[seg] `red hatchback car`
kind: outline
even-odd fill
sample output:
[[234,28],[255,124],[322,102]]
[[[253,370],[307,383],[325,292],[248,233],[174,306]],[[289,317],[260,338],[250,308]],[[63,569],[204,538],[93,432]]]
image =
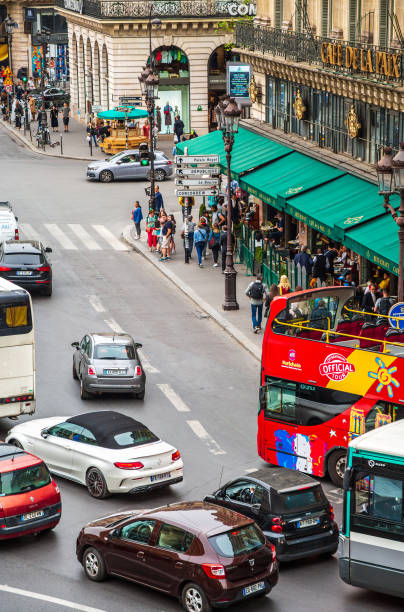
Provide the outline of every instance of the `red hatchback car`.
[[76,553],[88,578],[95,581],[102,581],[108,575],[115,575],[153,588],[179,598],[187,612],[208,612],[213,607],[226,607],[235,602],[269,593],[278,580],[278,568],[274,546],[270,544],[254,521],[226,508],[204,502],[183,502],[148,511],[136,511],[116,514],[94,521],[82,529],[77,540]]
[[0,443],[0,540],[51,530],[57,525],[61,517],[61,498],[59,489],[42,460],[19,448],[10,444]]

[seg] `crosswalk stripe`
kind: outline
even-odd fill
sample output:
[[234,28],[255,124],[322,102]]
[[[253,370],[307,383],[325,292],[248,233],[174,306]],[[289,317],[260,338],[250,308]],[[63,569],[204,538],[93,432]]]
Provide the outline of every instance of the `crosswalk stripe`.
[[68,224],[68,226],[72,231],[83,243],[86,248],[90,250],[101,250],[100,246],[84,228],[81,224]]
[[33,226],[27,223],[23,223],[25,224],[19,224],[19,227],[23,235],[24,239],[31,240],[40,240],[40,237],[38,233],[33,227]]
[[95,230],[106,242],[110,244],[114,250],[121,251],[128,251],[129,247],[126,246],[121,242],[106,228],[102,225],[91,225]]
[[62,230],[55,224],[44,224],[44,226],[61,245],[64,248],[68,250],[78,250],[78,248]]

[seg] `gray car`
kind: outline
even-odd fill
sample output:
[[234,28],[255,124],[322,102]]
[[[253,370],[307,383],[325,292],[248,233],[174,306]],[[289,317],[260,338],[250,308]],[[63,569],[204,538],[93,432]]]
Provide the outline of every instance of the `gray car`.
[[73,378],[80,381],[80,397],[84,400],[89,399],[93,394],[106,393],[129,393],[140,399],[144,399],[146,378],[137,350],[143,346],[135,341],[130,335],[123,333],[118,334],[110,333],[87,333],[80,342],[73,342],[71,346],[76,349],[73,356]]
[[[87,168],[87,178],[91,180],[99,180],[100,182],[109,183],[115,180],[142,179],[148,179],[150,174],[150,165],[142,166],[139,160],[139,151],[136,149],[121,152],[107,159],[100,161],[92,161]],[[173,168],[172,161],[161,151],[155,151],[155,180],[160,181],[173,174]]]

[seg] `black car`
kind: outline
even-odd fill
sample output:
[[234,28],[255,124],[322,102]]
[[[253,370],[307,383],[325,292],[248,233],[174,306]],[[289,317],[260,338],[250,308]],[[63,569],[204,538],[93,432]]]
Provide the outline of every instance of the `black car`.
[[[69,104],[70,100],[70,94],[64,90],[56,87],[46,88],[44,92],[45,107],[48,108],[54,104],[57,106],[61,106],[65,103]],[[32,94],[35,100],[37,107],[40,107],[42,103],[42,94],[40,90],[33,90]]]
[[28,290],[38,290],[48,296],[52,296],[52,269],[46,254],[52,252],[52,249],[48,247],[44,248],[41,242],[29,240],[21,241],[10,240],[2,243],[0,246],[0,276]]
[[317,554],[334,554],[338,547],[338,527],[334,520],[333,510],[322,489],[321,484],[308,475],[301,472],[280,467],[273,467],[260,469],[251,476],[244,476],[229,482],[204,500],[239,512],[254,519],[261,528],[268,539],[275,547],[278,561],[291,561]]

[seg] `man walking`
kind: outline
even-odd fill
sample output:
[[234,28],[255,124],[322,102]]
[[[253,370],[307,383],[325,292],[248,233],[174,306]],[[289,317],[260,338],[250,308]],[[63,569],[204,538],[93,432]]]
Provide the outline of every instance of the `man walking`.
[[141,235],[141,222],[143,218],[142,209],[141,209],[139,201],[137,201],[136,200],[134,209],[132,213],[132,218],[136,229],[137,237],[134,239],[140,239]]
[[308,277],[311,273],[313,262],[312,258],[307,252],[307,246],[303,245],[300,252],[295,256],[294,261],[295,266],[299,266],[305,270]]
[[164,207],[163,199],[162,195],[159,190],[159,186],[157,184],[155,187],[155,196],[154,201],[155,199],[154,208],[155,212],[158,213],[160,212],[160,209]]
[[250,298],[252,319],[253,333],[257,333],[261,328],[263,305],[265,299],[269,292],[267,286],[262,282],[263,278],[261,274],[256,276],[256,281],[251,282],[244,293]]
[[160,219],[160,222],[162,226],[161,232],[162,236],[161,256],[159,261],[167,261],[171,259],[169,255],[170,242],[173,226],[171,221],[167,220],[167,216],[163,215]]

